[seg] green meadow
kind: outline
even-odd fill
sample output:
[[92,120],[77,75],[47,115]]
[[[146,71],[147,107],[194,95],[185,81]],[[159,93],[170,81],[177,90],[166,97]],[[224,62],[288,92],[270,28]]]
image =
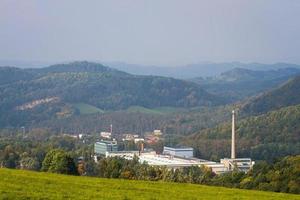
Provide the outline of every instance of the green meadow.
[[76,103],[78,104],[73,104],[74,108],[75,107],[79,110],[80,114],[89,114],[100,113],[104,113],[104,111],[94,106],[88,104],[82,103]]
[[116,179],[112,179],[72,176],[28,171],[20,170],[0,169],[0,199],[107,199],[147,199],[151,200],[158,199],[166,199],[170,200],[177,199],[183,199],[187,200],[194,199],[211,199],[216,200],[231,199],[274,199],[272,200],[281,199],[287,200],[290,199],[300,199],[300,195],[296,195],[249,190],[232,189],[228,188],[207,186],[191,184],[171,183],[161,182],[139,181]]
[[130,106],[130,107],[126,109],[126,111],[131,112],[137,112],[149,114],[160,114],[160,115],[164,114],[168,114],[178,112],[186,111],[188,109],[183,108],[169,107],[163,107],[151,108],[147,108],[140,106]]

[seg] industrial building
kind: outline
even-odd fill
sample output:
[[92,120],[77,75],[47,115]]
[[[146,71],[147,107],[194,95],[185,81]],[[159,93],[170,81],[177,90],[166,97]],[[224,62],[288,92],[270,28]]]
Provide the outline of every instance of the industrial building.
[[231,171],[236,168],[240,171],[246,172],[250,170],[255,163],[254,161],[253,161],[249,158],[237,158],[233,159],[229,158],[223,158],[225,159],[221,159],[220,162],[222,164],[230,171]]
[[186,158],[192,158],[193,156],[193,148],[189,147],[185,147],[177,148],[167,147],[165,146],[163,150],[163,154],[165,155],[169,155],[174,156]]
[[163,154],[161,155],[155,153],[157,152],[144,152],[143,148],[139,151],[117,151],[117,146],[116,141],[111,141],[110,143],[102,141],[95,144],[95,152],[106,156],[107,157],[122,157],[131,160],[134,156],[138,156],[140,162],[143,163],[145,162],[150,165],[155,166],[161,166],[173,169],[185,167],[196,166],[205,166],[211,168],[214,173],[218,174],[228,172],[234,170],[242,171],[247,172],[252,168],[255,163],[251,158],[236,158],[235,145],[235,113],[236,112],[232,111],[232,129],[231,158],[225,158],[220,160],[220,162],[216,162],[195,158],[193,156],[193,148],[187,147],[182,148],[178,148],[164,147]]
[[101,142],[96,142],[94,145],[94,153],[97,155],[106,155],[107,152],[117,152],[118,150],[118,148],[117,141],[99,141]]
[[220,160],[220,163],[225,165],[224,166],[230,171],[236,169],[240,171],[248,172],[253,166],[256,163],[250,159],[252,158],[236,158],[235,143],[235,112],[233,109],[232,114],[232,131],[231,136],[232,134],[231,149],[231,158],[225,158]]
[[133,151],[125,152],[120,151],[118,152],[108,152],[106,153],[106,157],[121,157],[130,160],[132,160],[134,156],[138,156],[140,164],[141,163],[146,163],[153,166],[159,166],[166,167],[170,169],[175,169],[184,167],[199,166],[206,166],[211,168],[214,173],[218,174],[223,173],[229,170],[222,164],[216,162],[210,161],[194,158],[188,158],[173,156],[167,155],[161,154],[163,155],[156,154],[156,152],[144,152],[142,153],[138,151]]

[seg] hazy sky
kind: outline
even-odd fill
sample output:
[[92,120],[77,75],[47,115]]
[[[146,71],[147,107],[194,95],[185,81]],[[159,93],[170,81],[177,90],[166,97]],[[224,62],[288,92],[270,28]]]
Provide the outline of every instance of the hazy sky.
[[232,61],[272,63],[277,62],[288,62],[300,64],[300,0],[105,0],[0,0],[0,60],[35,60],[44,61],[87,60],[122,61],[131,63],[165,65],[178,65],[203,61],[224,62]]

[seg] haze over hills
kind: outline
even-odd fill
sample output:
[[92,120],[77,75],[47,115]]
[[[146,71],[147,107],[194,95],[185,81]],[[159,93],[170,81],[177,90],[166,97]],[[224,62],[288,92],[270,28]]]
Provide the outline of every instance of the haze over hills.
[[[288,63],[279,63],[271,64],[253,63],[231,62],[218,63],[210,62],[201,62],[193,64],[189,64],[176,66],[158,66],[154,65],[132,64],[124,62],[112,62],[97,60],[92,60],[92,62],[101,63],[104,65],[132,74],[139,75],[146,75],[163,76],[184,79],[189,79],[199,77],[208,77],[217,76],[227,71],[237,68],[247,69],[257,71],[266,71],[279,69],[286,68],[296,68],[300,69],[300,65]],[[39,68],[46,67],[50,65],[54,65],[58,62],[42,61],[38,61],[6,60],[0,60],[0,66],[12,66],[20,68]],[[75,61],[63,61],[62,63],[69,63]]]
[[221,63],[206,62],[194,64],[190,64],[182,66],[146,66],[134,64],[129,64],[122,62],[103,62],[112,67],[129,73],[141,75],[155,75],[171,77],[183,79],[188,79],[198,77],[206,77],[217,76],[224,72],[237,68],[264,71],[280,69],[285,68],[299,68],[300,70],[300,65],[285,63],[268,64],[254,63],[249,63],[249,64],[237,62]]
[[201,77],[190,79],[192,81],[199,84],[204,88],[211,93],[221,96],[225,97],[232,100],[232,102],[246,98],[277,87],[281,84],[287,81],[287,80],[300,74],[300,69],[296,68],[283,68],[281,69],[264,71],[252,70],[241,68],[234,68],[234,69],[224,72],[217,76],[205,78]]

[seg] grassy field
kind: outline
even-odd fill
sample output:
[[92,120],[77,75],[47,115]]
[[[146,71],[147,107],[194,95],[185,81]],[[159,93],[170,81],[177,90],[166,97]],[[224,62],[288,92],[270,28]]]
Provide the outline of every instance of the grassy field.
[[169,107],[165,107],[151,108],[151,109],[140,106],[132,106],[126,109],[128,110],[125,111],[132,112],[137,112],[149,114],[168,114],[182,111],[186,111],[186,109],[182,108]]
[[188,184],[182,184],[158,182],[139,181],[135,181],[116,179],[108,179],[70,176],[54,174],[34,172],[19,170],[0,169],[0,199],[107,199],[166,199],[170,200],[177,199],[183,199],[187,200],[194,199],[226,199],[275,199],[282,199],[286,200],[291,199],[300,199],[300,195],[296,195],[258,191],[244,190]]
[[157,110],[151,109],[149,109],[144,107],[138,106],[132,106],[126,109],[128,110],[125,111],[132,112],[137,112],[149,114],[162,114],[164,113]]
[[79,110],[80,114],[90,114],[99,113],[103,113],[104,111],[94,106],[88,104],[82,103],[76,103],[78,104],[73,104],[73,106],[77,108]]

